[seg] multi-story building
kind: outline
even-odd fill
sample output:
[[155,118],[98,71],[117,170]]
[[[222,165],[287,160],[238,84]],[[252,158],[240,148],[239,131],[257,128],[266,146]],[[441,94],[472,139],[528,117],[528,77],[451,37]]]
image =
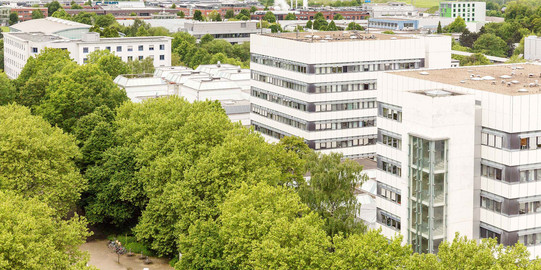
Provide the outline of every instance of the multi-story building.
[[529,60],[537,60],[537,61],[541,60],[541,37],[535,36],[529,36],[524,39],[524,59]]
[[441,241],[453,239],[456,232],[473,239],[496,237],[501,244],[510,245],[520,242],[526,245],[533,258],[541,254],[541,106],[540,65],[531,64],[505,65],[412,71],[399,71],[382,74],[377,95],[378,108],[376,153],[378,162],[376,209],[378,222],[388,238],[400,232],[417,252],[436,252]]
[[84,24],[76,22],[52,17],[47,17],[49,18],[36,19],[28,21],[15,24],[10,26],[10,32],[41,32],[48,35],[57,35],[64,38],[73,39],[81,39],[83,35],[89,32],[91,25]]
[[23,22],[25,21],[32,20],[32,13],[37,10],[41,12],[45,18],[46,17],[48,16],[48,8],[44,7],[24,7],[18,6],[16,7],[12,7],[11,9],[11,13],[17,13],[19,20],[19,22]]
[[251,54],[252,84],[251,95],[252,109],[251,116],[252,126],[270,141],[275,141],[283,136],[294,135],[304,138],[311,148],[324,152],[338,151],[349,157],[367,157],[372,158],[376,157],[377,121],[377,93],[380,88],[377,75],[384,71],[407,69],[450,67],[450,36],[405,36],[378,34],[369,34],[345,31],[346,32],[319,32],[313,36],[308,33],[287,33],[263,35],[251,35]]
[[71,39],[55,34],[46,34],[42,32],[12,32],[8,33],[4,33],[4,70],[8,77],[13,78],[17,78],[24,67],[28,59],[38,54],[45,48],[57,48],[68,50],[72,59],[73,59],[79,64],[83,64],[87,62],[88,53],[98,50],[108,50],[120,57],[124,61],[136,60],[137,59],[142,60],[148,57],[152,58],[156,67],[171,65],[171,37],[135,37],[113,38],[100,38],[98,33],[84,33],[80,39]]
[[463,18],[467,22],[486,22],[486,2],[471,2],[453,1],[451,2],[441,2],[439,10],[441,17],[454,18],[459,17]]
[[185,22],[182,31],[190,34],[196,38],[198,42],[204,35],[209,34],[216,39],[222,39],[234,44],[240,44],[250,41],[250,35],[262,31],[257,29],[257,21],[242,21],[208,22],[202,22],[190,20]]

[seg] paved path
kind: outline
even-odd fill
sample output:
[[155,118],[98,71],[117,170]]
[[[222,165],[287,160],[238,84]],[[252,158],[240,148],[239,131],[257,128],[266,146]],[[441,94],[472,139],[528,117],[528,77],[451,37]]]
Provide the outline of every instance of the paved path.
[[134,270],[142,270],[147,267],[150,270],[172,270],[173,268],[168,265],[168,259],[152,258],[151,259],[153,263],[149,265],[145,265],[142,261],[137,258],[139,256],[128,257],[125,255],[120,256],[120,263],[117,263],[117,254],[113,252],[107,246],[108,240],[96,240],[85,243],[79,248],[84,251],[88,251],[90,254],[90,259],[89,264],[97,267],[102,270],[125,270],[129,269]]

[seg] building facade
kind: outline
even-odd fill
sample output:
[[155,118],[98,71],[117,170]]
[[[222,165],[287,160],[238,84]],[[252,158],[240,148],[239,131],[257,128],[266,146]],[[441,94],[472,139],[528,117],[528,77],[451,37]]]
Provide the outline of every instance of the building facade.
[[486,22],[486,2],[468,2],[454,1],[452,2],[441,2],[439,9],[440,15],[441,17],[454,18],[461,17],[467,22]]
[[11,9],[11,13],[17,13],[19,20],[19,22],[23,22],[25,21],[32,20],[32,13],[37,10],[41,12],[42,13],[44,17],[48,17],[48,8],[32,7],[23,7],[17,6],[19,7],[12,7]]
[[376,179],[378,188],[376,200],[377,221],[384,234],[389,238],[400,232],[417,252],[437,252],[440,241],[453,239],[456,232],[474,239],[493,237],[506,246],[520,242],[527,246],[533,258],[541,254],[541,168],[541,115],[540,111],[541,93],[538,76],[541,72],[541,65],[520,64],[417,71],[400,71],[383,74],[377,96],[378,108],[377,128],[378,136],[376,148],[378,168]]
[[202,22],[190,20],[185,22],[182,31],[189,33],[196,38],[198,42],[204,35],[209,34],[216,39],[222,39],[234,44],[240,44],[250,41],[250,35],[262,31],[257,29],[257,21],[231,21],[209,22]]
[[369,3],[363,4],[363,8],[368,12],[371,18],[379,18],[385,16],[418,16],[418,11],[414,6],[401,2],[391,2],[387,3],[373,3],[375,4]]
[[69,51],[71,58],[75,60],[78,64],[83,64],[87,62],[88,54],[97,50],[109,50],[126,62],[132,60],[142,60],[148,57],[153,59],[155,67],[171,65],[171,37],[148,37],[100,38],[98,33],[86,33],[81,39],[75,40],[65,38],[58,35],[46,34],[39,32],[15,32],[13,33],[4,33],[4,70],[7,76],[14,79],[18,77],[28,59],[38,54],[45,48],[57,48]]
[[251,116],[252,126],[270,141],[275,141],[284,136],[293,135],[304,138],[310,147],[321,152],[340,152],[349,157],[361,157],[374,158],[376,154],[377,126],[377,93],[379,89],[378,74],[384,71],[407,69],[418,69],[424,67],[450,67],[450,37],[442,36],[427,36],[409,37],[379,34],[361,34],[357,32],[317,32],[318,36],[310,36],[305,33],[284,33],[276,35],[251,35],[251,54],[252,84],[251,95],[252,109]]

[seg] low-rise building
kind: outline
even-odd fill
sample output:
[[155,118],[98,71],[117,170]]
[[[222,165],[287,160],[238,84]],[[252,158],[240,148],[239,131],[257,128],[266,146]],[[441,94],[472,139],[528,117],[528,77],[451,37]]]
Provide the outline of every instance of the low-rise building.
[[369,18],[368,23],[369,28],[376,28],[393,30],[402,31],[410,31],[418,29],[418,20],[407,19],[389,18]]
[[183,27],[181,30],[190,34],[196,38],[198,42],[204,35],[209,34],[216,39],[223,39],[233,44],[240,44],[245,42],[249,42],[251,34],[255,34],[259,32],[256,21],[231,21],[209,22],[203,22],[190,20],[185,22]]
[[16,7],[12,7],[11,9],[11,13],[17,13],[19,21],[20,22],[28,21],[33,19],[31,14],[35,11],[39,11],[43,14],[44,18],[48,16],[48,8],[44,7],[26,7],[18,6]]
[[371,18],[377,18],[385,16],[418,16],[418,11],[414,6],[401,2],[390,2],[386,3],[369,3],[363,4],[363,8],[368,12]]
[[[58,34],[47,34],[43,32],[16,32],[4,33],[4,70],[8,77],[13,78],[17,78],[24,67],[28,59],[38,54],[45,48],[57,48],[69,51],[71,58],[75,60],[78,64],[83,64],[87,62],[88,54],[94,51],[101,50],[109,50],[126,62],[137,59],[142,60],[148,57],[153,59],[155,67],[171,65],[171,37],[135,37],[113,38],[100,38],[99,34],[90,32],[82,33],[88,28],[76,28],[67,30],[51,31]],[[71,39],[64,36],[69,36],[73,37],[81,35],[81,39]],[[29,21],[25,23],[33,22]]]
[[16,33],[17,32],[23,32],[27,33],[32,32],[39,32],[43,33],[47,35],[57,35],[64,38],[73,39],[81,39],[84,34],[89,32],[91,26],[89,25],[67,20],[51,17],[47,17],[49,18],[37,19],[28,21],[15,24],[10,26],[10,32]]

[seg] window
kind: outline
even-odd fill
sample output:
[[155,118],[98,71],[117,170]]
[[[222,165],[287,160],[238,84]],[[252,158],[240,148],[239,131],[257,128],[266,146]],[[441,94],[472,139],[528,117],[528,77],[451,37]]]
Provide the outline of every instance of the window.
[[85,65],[88,61],[88,59],[87,58],[83,58],[83,62]]
[[382,183],[378,182],[377,185],[377,194],[381,197],[399,204],[401,204],[401,192],[397,189],[393,187],[386,185]]
[[138,47],[138,51],[143,51],[144,50],[144,46],[143,45],[139,45]]
[[117,52],[122,52],[122,46],[117,46],[116,49]]
[[88,53],[89,51],[88,47],[83,47],[83,53]]
[[496,180],[503,180],[502,173],[502,169],[489,166],[490,165],[481,164],[481,176]]
[[402,114],[401,109],[400,107],[389,104],[384,103],[379,101],[378,106],[378,115],[381,117],[393,120],[400,122],[402,122]]
[[385,211],[378,208],[377,211],[377,221],[381,224],[383,225],[399,231],[401,228],[401,222],[399,217],[395,215],[389,213]]
[[100,50],[100,47],[94,47],[94,51],[96,51]]
[[378,155],[377,158],[377,165],[380,170],[400,177],[401,175],[401,163],[397,161],[392,160],[382,156]]
[[133,46],[128,46],[127,51],[129,52],[133,51]]
[[165,45],[163,44],[158,45],[160,46],[160,50],[165,50]]
[[[498,244],[500,243],[501,239],[501,231],[494,228],[492,229],[488,229],[489,226],[483,224],[480,228],[480,238],[493,238],[497,239]],[[495,231],[499,231],[500,232],[495,232]],[[486,226],[487,228],[485,228]]]
[[111,47],[109,45],[108,47],[107,45],[106,50],[111,51]]
[[520,138],[520,149],[523,150],[528,149],[529,143],[529,138]]
[[540,213],[541,211],[541,201],[533,201],[531,202],[519,202],[519,215],[534,213]]
[[133,56],[129,56],[127,57],[128,61],[133,61]]
[[159,59],[161,60],[165,60],[165,55],[160,55]]
[[149,45],[149,51],[154,51],[154,45]]
[[503,198],[500,197],[495,195],[489,194],[485,192],[482,192],[481,197],[481,208],[482,208],[498,213],[502,213],[502,208]]
[[36,47],[32,47],[32,53],[38,53],[38,48]]
[[392,134],[391,132],[384,130],[380,129],[379,131],[378,129],[379,135],[378,134],[379,142],[383,144],[397,149],[401,149],[401,143],[400,134]]
[[143,60],[143,56],[139,56],[138,58],[139,60]]

